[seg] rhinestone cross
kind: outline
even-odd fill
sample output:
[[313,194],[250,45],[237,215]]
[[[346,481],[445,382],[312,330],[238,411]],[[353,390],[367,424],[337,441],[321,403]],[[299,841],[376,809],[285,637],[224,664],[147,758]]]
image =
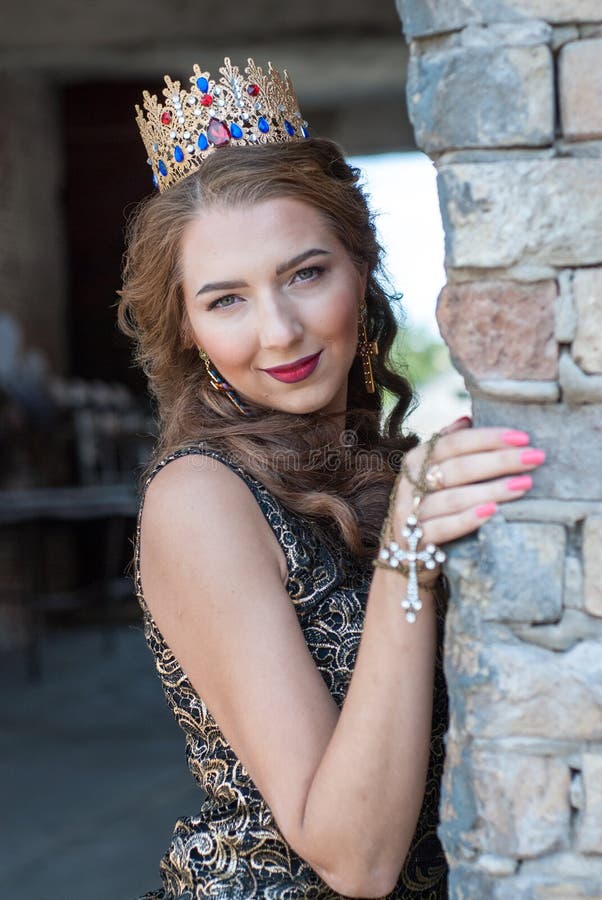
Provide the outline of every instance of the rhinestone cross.
[[408,551],[404,550],[397,542],[393,541],[379,551],[379,559],[392,568],[397,568],[403,561],[408,563],[408,582],[407,595],[401,602],[401,606],[406,612],[406,620],[410,623],[415,623],[418,613],[422,608],[422,602],[419,595],[419,588],[417,574],[417,563],[422,562],[426,569],[431,570],[446,559],[446,554],[432,543],[427,544],[424,550],[418,552],[417,547],[423,533],[415,515],[411,514],[408,518],[401,534],[407,539]]

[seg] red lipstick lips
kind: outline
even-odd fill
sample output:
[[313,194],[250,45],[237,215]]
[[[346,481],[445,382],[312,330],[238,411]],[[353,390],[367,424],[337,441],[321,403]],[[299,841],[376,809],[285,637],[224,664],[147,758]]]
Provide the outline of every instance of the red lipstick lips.
[[263,370],[268,374],[280,381],[290,383],[302,380],[308,377],[315,369],[317,365],[322,351],[311,356],[302,358],[289,365],[275,367]]

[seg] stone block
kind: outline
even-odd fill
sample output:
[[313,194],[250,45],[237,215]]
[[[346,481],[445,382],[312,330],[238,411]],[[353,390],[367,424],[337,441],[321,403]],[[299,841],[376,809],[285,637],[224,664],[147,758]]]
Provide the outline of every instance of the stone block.
[[561,353],[558,366],[559,382],[562,392],[563,400],[568,404],[602,403],[602,374],[587,375],[575,363],[569,352],[565,350]]
[[[549,499],[531,499],[526,494],[524,499],[515,501],[503,507],[502,513],[506,521],[523,521],[554,522],[572,527],[582,522],[589,515],[602,515],[602,501],[573,501]],[[567,556],[567,573],[565,579],[566,583],[581,585],[581,579],[575,570],[571,567],[569,572],[568,562],[572,560],[580,566],[580,561],[573,556]],[[575,608],[582,608],[581,605]]]
[[583,528],[583,557],[584,579],[584,610],[597,617],[602,617],[602,517],[590,516],[585,521]]
[[[483,892],[477,900],[602,900],[602,865],[593,857],[564,852],[534,859],[526,859],[521,862],[520,871],[516,876],[497,879],[494,885],[490,885],[488,892]],[[459,868],[461,874],[467,868],[470,872],[473,867],[463,866]],[[461,896],[450,891],[449,897]]]
[[484,900],[484,898],[493,898],[497,881],[496,877],[468,864],[462,862],[452,866],[449,874],[448,891],[448,897],[454,900]]
[[576,406],[563,403],[540,406],[530,403],[511,403],[475,395],[472,400],[474,426],[506,426],[524,430],[530,435],[533,446],[543,448],[547,454],[546,462],[533,472],[534,483],[529,495],[530,499],[544,498],[566,500],[600,500],[602,493],[600,474],[602,470],[602,405],[593,403]]
[[467,389],[474,398],[475,394],[521,403],[556,403],[560,396],[558,381],[529,381],[525,380],[519,381],[499,378],[477,379],[465,376],[465,384]]
[[572,345],[572,357],[584,371],[590,373],[602,373],[602,266],[589,269],[580,269],[574,273],[573,284],[573,296],[577,319],[576,333]]
[[602,137],[602,38],[571,42],[562,48],[559,58],[559,86],[560,110],[563,136],[568,140],[588,140]]
[[571,555],[567,555],[565,562],[564,587],[563,605],[568,609],[573,609],[579,611],[584,610],[583,571],[581,562],[578,557]]
[[554,280],[525,284],[508,281],[477,282],[447,285],[441,292],[437,307],[437,318],[441,333],[449,348],[455,365],[465,375],[476,377],[493,377],[526,380],[543,380],[556,378],[557,370],[558,347],[554,336],[557,289]]
[[573,293],[573,278],[574,274],[572,270],[564,270],[558,274],[558,295],[556,305],[555,338],[559,343],[571,343],[576,335],[577,325],[577,315],[574,302]]
[[503,877],[511,875],[515,873],[518,867],[518,861],[511,857],[505,857],[494,854],[487,853],[480,856],[477,862],[478,867],[489,874]]
[[414,127],[418,145],[428,153],[454,148],[532,146],[551,144],[554,136],[554,93],[552,56],[547,46],[523,47],[485,46],[454,49],[442,52],[411,56],[408,70],[407,93],[409,114]]
[[446,235],[446,263],[449,268],[500,268],[520,264],[568,267],[599,264],[602,260],[602,193],[592,188],[602,182],[602,159],[563,159],[537,159],[475,164],[447,164],[440,167],[438,179],[440,204]]
[[555,651],[565,651],[576,645],[580,641],[590,639],[602,641],[602,620],[586,614],[580,610],[567,608],[558,623],[541,625],[525,624],[515,624],[511,626],[513,633],[522,640]]
[[570,805],[569,801],[570,773],[566,764],[555,758],[474,751],[471,755],[470,777],[478,817],[475,830],[470,840],[481,848],[483,852],[521,858],[531,858],[569,847]]
[[[445,42],[445,46],[484,47],[513,47],[552,44],[554,37],[554,28],[541,20],[526,19],[525,21],[508,23],[502,22],[491,23],[486,25],[478,24],[469,24],[459,32],[440,39],[441,43]],[[428,43],[424,49],[428,52]]]
[[[566,653],[560,654],[528,644],[494,643],[482,645],[460,635],[454,635],[448,652],[447,675],[450,693],[462,691],[463,723],[467,733],[476,737],[495,739],[515,737],[550,738],[579,742],[602,740],[602,657],[600,641],[582,641]],[[468,671],[460,657],[467,653]]]
[[584,753],[582,764],[583,798],[584,804],[579,815],[577,830],[577,848],[581,853],[602,854],[602,755],[593,753]]
[[491,875],[512,875],[517,861],[568,848],[571,811],[570,802],[570,771],[567,763],[552,756],[475,749],[458,754],[453,741],[446,759],[442,795],[442,821],[439,831],[448,858],[473,860],[480,871]]
[[576,876],[567,878],[562,876],[552,878],[535,874],[531,877],[518,877],[497,882],[493,895],[488,895],[494,900],[602,900],[602,886],[599,881]]
[[553,622],[561,618],[562,607],[562,586],[566,540],[565,530],[561,525],[532,523],[509,523],[497,514],[479,530],[477,539],[479,566],[483,579],[482,615],[485,620],[531,623]]
[[502,22],[521,22],[527,19],[540,19],[553,24],[600,21],[599,0],[509,0],[503,4],[495,0],[397,0],[397,5],[403,24],[404,32],[408,40],[418,37],[444,33],[460,29],[470,24],[492,24]]
[[[591,897],[602,897],[602,856],[584,856],[574,852],[562,852],[544,857],[537,860],[525,860],[521,868],[521,873],[530,878],[544,877],[550,879],[583,879],[585,883],[597,883],[598,893],[592,892]],[[561,895],[557,895],[559,900]],[[574,900],[571,895],[570,900]],[[583,896],[580,892],[579,897]]]

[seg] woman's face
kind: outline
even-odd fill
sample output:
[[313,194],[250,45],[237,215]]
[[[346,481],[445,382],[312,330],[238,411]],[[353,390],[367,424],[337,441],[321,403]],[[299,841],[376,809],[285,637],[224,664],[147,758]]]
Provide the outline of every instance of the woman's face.
[[[366,281],[335,234],[316,209],[303,201],[287,198],[278,198],[251,205],[212,208],[203,212],[185,228],[181,249],[184,299],[194,342],[206,352],[213,364],[240,397],[274,409],[294,413],[345,410],[347,397],[347,379],[357,347],[359,310],[364,294]],[[317,365],[310,364],[276,379],[267,369],[284,366],[318,354]]]

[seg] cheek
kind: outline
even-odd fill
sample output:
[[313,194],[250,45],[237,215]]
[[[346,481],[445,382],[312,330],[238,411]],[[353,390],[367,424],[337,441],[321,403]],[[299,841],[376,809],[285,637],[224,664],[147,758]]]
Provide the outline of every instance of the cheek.
[[205,349],[218,367],[236,368],[238,366],[247,364],[252,353],[248,336],[236,334],[236,328],[226,328],[205,331]]
[[338,338],[346,341],[356,335],[358,326],[360,300],[356,283],[349,284],[332,295],[329,302],[321,310],[320,322],[324,336],[334,340]]
[[225,366],[234,367],[244,362],[249,344],[248,336],[242,335],[237,336],[235,323],[231,322],[220,321],[219,313],[210,313],[199,315],[198,310],[191,310],[189,314],[190,332],[197,346],[203,348],[215,366],[219,369]]

